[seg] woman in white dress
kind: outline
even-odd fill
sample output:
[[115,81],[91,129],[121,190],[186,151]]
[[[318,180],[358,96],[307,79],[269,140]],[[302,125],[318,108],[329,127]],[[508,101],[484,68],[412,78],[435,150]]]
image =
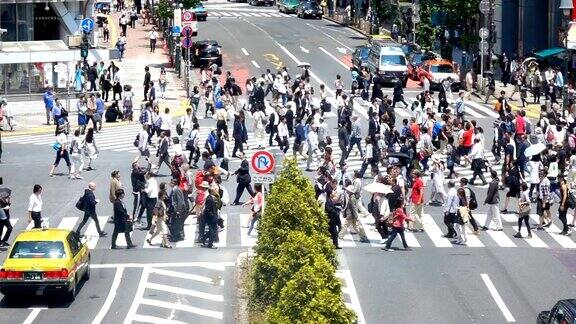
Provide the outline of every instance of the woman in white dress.
[[70,144],[70,151],[72,160],[71,177],[73,179],[83,179],[81,175],[81,171],[83,170],[84,166],[84,159],[83,155],[84,141],[80,136],[80,130],[78,129],[74,131],[74,136]]
[[98,150],[95,139],[94,134],[94,129],[90,127],[86,133],[86,134],[84,142],[84,152],[86,157],[88,157],[88,166],[85,170],[89,171],[96,170],[91,167],[91,165],[93,160],[97,159],[99,151]]
[[445,201],[446,197],[446,193],[444,187],[444,183],[445,177],[444,173],[445,169],[444,162],[439,160],[437,157],[434,157],[432,161],[432,166],[430,170],[433,176],[432,183],[432,193],[428,205],[443,205]]

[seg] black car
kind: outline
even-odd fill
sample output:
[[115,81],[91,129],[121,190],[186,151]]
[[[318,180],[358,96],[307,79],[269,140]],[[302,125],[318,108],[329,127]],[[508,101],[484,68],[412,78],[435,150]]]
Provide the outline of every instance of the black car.
[[554,306],[551,311],[544,311],[538,315],[537,324],[543,324],[564,323],[569,324],[576,323],[576,299],[565,299],[557,302]]
[[298,17],[301,18],[314,17],[319,19],[323,18],[322,17],[323,12],[322,9],[317,2],[311,1],[303,1],[305,2],[301,2],[296,11]]
[[261,5],[266,6],[273,6],[274,4],[274,0],[248,0],[249,5],[253,6],[257,6]]
[[190,58],[192,61],[194,67],[208,66],[215,62],[218,66],[222,66],[222,60],[221,47],[216,40],[203,40],[201,41],[194,42],[190,50]]
[[367,65],[368,56],[370,49],[368,46],[361,46],[357,48],[356,48],[352,56],[352,65],[358,69]]

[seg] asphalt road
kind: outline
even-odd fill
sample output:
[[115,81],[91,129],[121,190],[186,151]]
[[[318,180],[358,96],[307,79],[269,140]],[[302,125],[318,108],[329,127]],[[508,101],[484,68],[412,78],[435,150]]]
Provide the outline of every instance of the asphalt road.
[[[407,235],[413,251],[387,253],[381,250],[377,233],[372,230],[368,219],[361,219],[372,242],[360,244],[357,235],[348,235],[342,243],[339,275],[344,281],[344,298],[365,323],[397,323],[534,322],[539,311],[549,309],[558,299],[574,297],[576,266],[574,261],[576,245],[573,238],[559,237],[552,228],[550,233],[538,231],[533,240],[513,239],[516,215],[506,215],[504,232],[483,232],[477,237],[470,235],[470,246],[457,246],[439,237],[444,229],[441,208],[426,206],[427,232]],[[223,209],[227,227],[220,234],[221,243],[217,250],[204,250],[193,243],[195,224],[192,218],[186,228],[187,240],[169,251],[145,244],[146,232],[136,230],[131,236],[138,248],[134,250],[109,250],[110,238],[93,237],[94,224],[87,225],[86,232],[92,249],[92,278],[81,287],[76,301],[70,304],[42,298],[0,302],[0,317],[14,323],[52,323],[56,322],[93,323],[143,322],[234,323],[236,257],[257,242],[241,227],[246,221],[248,208],[229,206]],[[350,56],[354,48],[366,42],[358,33],[325,20],[301,20],[292,16],[272,15],[277,11],[269,7],[252,8],[244,4],[218,3],[209,7],[209,21],[200,24],[199,39],[217,39],[223,47],[224,71],[230,70],[241,84],[248,76],[258,76],[267,68],[275,70],[280,66],[287,66],[292,75],[298,74],[298,63],[310,62],[314,88],[321,83],[332,89],[336,73],[342,75],[347,88],[350,84]],[[44,213],[52,227],[74,228],[80,220],[74,204],[89,180],[97,183],[96,195],[102,201],[97,211],[106,230],[111,235],[113,225],[104,223],[113,211],[107,199],[110,171],[120,169],[123,184],[129,189],[130,162],[134,155],[132,144],[138,125],[107,128],[96,136],[101,152],[94,164],[96,171],[86,172],[82,181],[70,181],[64,175],[48,178],[48,171],[54,157],[51,135],[37,135],[4,139],[4,158],[0,170],[6,186],[13,189],[13,214],[15,233],[25,229],[27,201],[33,185],[39,182],[44,188]],[[470,114],[486,131],[487,143],[491,142],[492,117],[489,106],[469,103]],[[477,185],[475,190],[479,203],[484,200],[486,188]],[[233,199],[236,182],[231,178],[225,185]],[[354,107],[365,122],[366,110],[359,101]],[[406,89],[407,102],[411,103],[419,89]],[[328,117],[330,135],[335,136],[336,119]],[[215,121],[204,118],[200,122],[204,133]],[[474,215],[481,220],[486,217],[486,208],[481,205]],[[397,108],[397,118],[409,116],[408,109]],[[358,158],[352,157],[349,164],[353,170],[359,168]],[[248,158],[256,150],[250,135]],[[238,161],[233,159],[230,166],[231,171],[238,167]],[[129,198],[126,203],[130,210],[132,203]],[[469,172],[462,167],[461,174]]]

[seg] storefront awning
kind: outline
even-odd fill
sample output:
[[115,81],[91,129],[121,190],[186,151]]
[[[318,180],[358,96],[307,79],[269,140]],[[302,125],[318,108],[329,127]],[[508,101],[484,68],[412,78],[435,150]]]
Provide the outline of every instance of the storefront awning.
[[533,54],[537,57],[541,59],[544,59],[553,56],[557,55],[565,51],[567,49],[557,47],[555,48],[551,48],[539,51]]
[[567,48],[569,49],[576,50],[576,23],[574,22],[570,22],[569,28],[568,31]]
[[[78,61],[82,60],[79,49],[70,49],[62,40],[52,40],[50,41],[38,41],[16,42],[3,42],[2,51],[0,51],[0,64],[34,63],[45,62],[63,62]],[[110,50],[106,49],[89,49],[88,61],[94,60],[101,61],[110,59]]]

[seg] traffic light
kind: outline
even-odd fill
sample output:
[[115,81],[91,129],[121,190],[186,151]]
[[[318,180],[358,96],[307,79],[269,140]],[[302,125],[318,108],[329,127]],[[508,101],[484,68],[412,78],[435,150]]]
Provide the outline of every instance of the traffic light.
[[85,59],[88,57],[90,45],[88,41],[88,39],[85,34],[82,39],[82,43],[80,45],[80,54],[81,58]]

